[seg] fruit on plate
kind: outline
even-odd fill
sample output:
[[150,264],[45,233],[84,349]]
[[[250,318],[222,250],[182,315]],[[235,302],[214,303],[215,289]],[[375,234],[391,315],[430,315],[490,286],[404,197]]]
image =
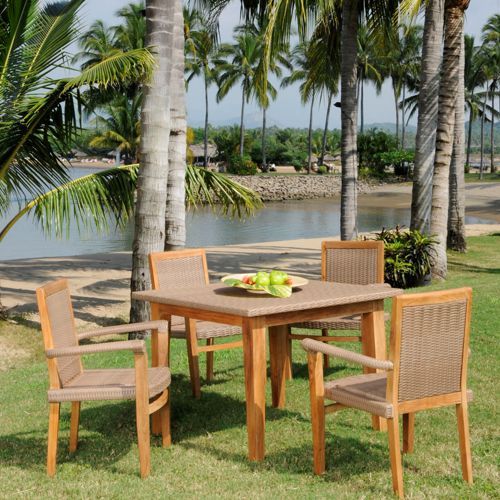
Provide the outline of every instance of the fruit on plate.
[[273,285],[279,285],[288,284],[287,281],[289,278],[287,273],[283,271],[276,270],[272,270],[269,275],[270,279],[270,284]]
[[270,274],[264,271],[260,271],[256,274],[255,279],[255,285],[258,287],[265,287],[271,284],[270,281]]

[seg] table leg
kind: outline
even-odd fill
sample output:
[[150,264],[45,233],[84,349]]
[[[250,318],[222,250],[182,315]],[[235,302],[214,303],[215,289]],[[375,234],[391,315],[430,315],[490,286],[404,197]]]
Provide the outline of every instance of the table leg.
[[265,328],[262,321],[257,318],[244,321],[243,326],[243,341],[244,361],[246,404],[247,431],[248,441],[248,458],[252,461],[260,461],[264,459],[265,451],[265,395],[266,373],[266,361]]
[[[362,337],[362,350],[363,354],[382,360],[386,359],[386,350],[385,329],[384,318],[383,301],[376,301],[374,311],[362,314],[362,323],[361,327]],[[381,417],[376,416],[372,416],[372,426],[374,430],[387,431],[387,421]],[[364,370],[365,373],[372,373],[378,371],[374,369],[365,367]]]
[[272,394],[272,403],[273,407],[281,408],[285,408],[285,391],[287,374],[289,367],[288,332],[288,325],[281,325],[269,327],[269,339],[270,361],[271,374]]
[[[169,352],[169,335],[159,335],[158,330],[152,330],[151,335],[151,348],[152,358],[151,363],[152,367],[163,366],[168,366]],[[152,416],[152,421],[151,430],[152,434],[157,435],[161,434],[161,421],[159,412],[155,412]],[[160,304],[151,303],[151,320],[158,320],[162,319],[161,308]]]

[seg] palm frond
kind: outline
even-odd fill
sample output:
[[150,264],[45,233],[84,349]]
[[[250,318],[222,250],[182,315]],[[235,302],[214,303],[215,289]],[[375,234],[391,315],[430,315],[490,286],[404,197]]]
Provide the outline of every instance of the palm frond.
[[208,204],[214,211],[224,215],[235,216],[241,219],[254,213],[256,209],[261,208],[263,204],[260,196],[250,189],[234,181],[225,175],[202,168],[189,166],[186,170],[186,202],[188,206],[195,207],[201,204]]

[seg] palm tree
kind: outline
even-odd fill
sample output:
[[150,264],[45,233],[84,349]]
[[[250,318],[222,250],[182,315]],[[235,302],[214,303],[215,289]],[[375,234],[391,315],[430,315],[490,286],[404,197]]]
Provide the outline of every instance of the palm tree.
[[[141,164],[138,175],[137,186],[137,199],[135,213],[135,226],[132,253],[132,265],[131,292],[149,288],[148,254],[152,252],[164,250],[165,209],[167,200],[168,161],[170,125],[171,59],[172,59],[174,3],[160,0],[146,0],[146,46],[154,48],[156,66],[152,78],[143,88],[143,100],[141,116]],[[149,308],[146,303],[131,299],[130,322],[146,321],[149,317]]]
[[411,229],[416,229],[424,233],[429,232],[432,191],[432,172],[434,163],[440,72],[442,53],[442,31],[444,20],[444,0],[429,0],[425,6],[425,19],[423,36],[422,57],[420,76],[420,90],[418,100],[418,116],[412,193],[411,216]]
[[108,105],[104,107],[105,116],[96,115],[96,124],[103,131],[97,133],[90,141],[89,146],[94,147],[111,147],[119,151],[124,156],[125,164],[137,163],[138,159],[138,149],[140,137],[140,110],[142,102],[142,93],[138,92],[133,99],[129,100],[125,95],[118,96]]
[[374,83],[378,93],[381,91],[382,79],[379,68],[381,62],[376,46],[373,42],[373,36],[365,22],[359,26],[357,42],[358,48],[358,71],[359,85],[358,94],[360,102],[360,132],[364,133],[364,90],[365,82],[370,81]]
[[187,121],[186,116],[184,66],[185,42],[184,37],[185,29],[182,0],[175,0],[173,41],[172,54],[170,113],[171,122],[168,155],[169,164],[168,168],[167,201],[165,215],[165,235],[164,250],[171,250],[185,247],[186,235],[185,210],[185,193],[187,134]]
[[209,109],[208,90],[211,84],[217,81],[217,67],[215,64],[217,52],[216,37],[216,33],[213,29],[213,25],[207,22],[208,16],[197,10],[184,8],[184,15],[185,48],[186,52],[185,70],[187,75],[186,83],[188,84],[195,76],[203,76],[205,99],[204,149],[204,167],[208,167],[208,143]]
[[10,204],[10,193],[15,190],[21,198],[38,196],[48,189],[68,181],[67,170],[59,155],[69,149],[76,126],[76,109],[79,89],[96,86],[106,89],[123,81],[132,80],[140,81],[152,69],[154,60],[148,50],[142,49],[127,52],[117,51],[86,67],[80,72],[74,71],[75,76],[57,79],[53,77],[53,70],[58,67],[67,67],[65,49],[77,38],[76,19],[82,0],[40,5],[39,0],[9,0],[9,8],[1,10],[0,46],[4,47],[0,57],[0,112],[2,119],[0,126],[0,211]]
[[313,76],[313,66],[311,58],[312,52],[310,43],[302,42],[297,45],[292,51],[291,58],[293,69],[290,75],[284,78],[281,83],[281,87],[286,87],[294,83],[301,82],[299,90],[302,103],[304,104],[310,101],[309,123],[308,130],[308,163],[307,170],[309,175],[311,172],[312,143],[312,127],[314,103],[316,97],[319,91],[319,84]]
[[459,67],[459,82],[463,82],[457,86],[457,93],[455,109],[455,117],[454,136],[449,178],[449,202],[448,217],[447,240],[447,248],[455,251],[462,252],[466,252],[465,225],[465,186],[464,141],[465,137],[464,122],[465,94],[465,47],[464,40],[462,40]]
[[405,127],[406,123],[405,114],[405,107],[402,105],[402,120],[401,141],[399,140],[400,106],[400,99],[406,100],[406,91],[409,80],[414,80],[419,69],[422,34],[422,27],[418,25],[410,25],[400,24],[398,25],[393,25],[386,37],[381,37],[381,45],[386,45],[385,56],[381,58],[382,70],[384,76],[391,78],[395,105],[396,121],[396,137],[397,145],[404,148],[405,144]]
[[235,43],[231,44],[221,44],[218,56],[220,71],[218,82],[217,102],[221,101],[236,84],[241,83],[242,96],[241,101],[240,138],[240,146],[239,153],[242,158],[244,154],[244,115],[245,105],[251,98],[255,84],[255,78],[256,70],[260,60],[261,54],[260,40],[253,35],[250,30],[246,31],[244,30],[235,36]]
[[434,253],[432,265],[432,275],[440,279],[445,279],[447,272],[447,264],[446,245],[448,224],[449,192],[449,178],[450,164],[453,147],[454,128],[464,126],[463,122],[455,123],[457,88],[464,86],[464,79],[460,71],[463,34],[464,12],[469,4],[469,0],[458,0],[454,2],[446,3],[445,9],[444,40],[444,46],[439,93],[439,103],[438,120],[432,190],[431,233],[435,236]]

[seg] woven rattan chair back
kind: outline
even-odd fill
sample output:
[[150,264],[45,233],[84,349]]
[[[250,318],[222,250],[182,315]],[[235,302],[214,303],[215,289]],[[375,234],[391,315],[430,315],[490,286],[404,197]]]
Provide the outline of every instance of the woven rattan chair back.
[[[37,295],[40,313],[40,317],[45,349],[58,348],[77,346],[78,342],[76,334],[71,297],[67,280],[61,280],[52,282],[37,290]],[[69,381],[81,373],[82,369],[81,361],[79,356],[70,356],[62,358],[48,360],[49,366],[53,363],[57,371],[59,381],[51,380],[51,387],[62,387]],[[49,375],[55,371],[49,369]]]
[[393,305],[393,329],[391,341],[391,356],[394,361],[394,389],[393,398],[401,402],[460,392],[465,387],[469,334],[471,294],[470,289],[459,289],[450,291],[419,294],[397,297]]
[[322,279],[326,281],[341,283],[358,284],[363,285],[380,283],[384,283],[384,244],[380,241],[324,241],[322,244]]
[[182,287],[208,284],[208,274],[205,251],[202,249],[188,249],[184,250],[155,253],[149,255],[151,275],[153,289],[165,289],[171,287]]

